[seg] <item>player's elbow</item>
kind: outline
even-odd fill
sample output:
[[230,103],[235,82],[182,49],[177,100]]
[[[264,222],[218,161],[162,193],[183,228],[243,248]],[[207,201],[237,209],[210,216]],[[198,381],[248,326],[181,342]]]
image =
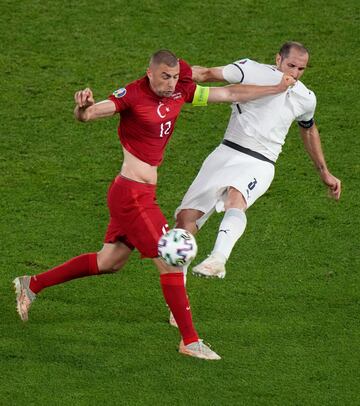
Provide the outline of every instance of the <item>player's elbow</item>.
[[209,91],[208,103],[225,103],[234,102],[238,101],[236,95],[237,93],[233,91],[231,87],[234,85],[229,85],[231,86],[219,87],[211,87]]
[[230,102],[236,102],[240,103],[248,101],[244,93],[242,92],[240,87],[238,87],[242,85],[232,85],[234,86],[229,86],[228,91],[228,98]]

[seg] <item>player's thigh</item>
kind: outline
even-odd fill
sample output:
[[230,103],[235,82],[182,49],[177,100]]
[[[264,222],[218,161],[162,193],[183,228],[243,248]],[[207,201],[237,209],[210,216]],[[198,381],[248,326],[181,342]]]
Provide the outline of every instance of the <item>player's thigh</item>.
[[157,203],[151,201],[150,204],[143,205],[139,214],[133,221],[126,236],[129,241],[141,254],[142,258],[156,258],[158,255],[158,242],[161,236],[169,230],[168,222]]
[[196,177],[186,192],[180,205],[175,212],[175,217],[182,209],[195,209],[205,214],[211,211],[215,205],[219,195],[221,192],[219,185],[221,182],[221,176],[218,175],[227,163],[228,159],[228,150],[222,151],[220,147],[218,147],[207,157]]
[[[228,191],[225,196],[224,203],[228,202],[228,209],[232,203],[235,204],[241,204],[242,196],[246,203],[246,207],[248,208],[260,197],[268,190],[274,177],[275,172],[274,165],[265,161],[259,160],[250,156],[245,156],[237,166],[237,172],[239,175],[235,177],[230,175],[228,185]],[[224,173],[224,178],[227,176]],[[236,189],[235,192],[232,188]]]
[[98,253],[97,257],[99,272],[114,272],[122,268],[127,261],[129,257],[132,252],[132,250],[123,243],[119,241],[114,243],[105,243],[102,248]]

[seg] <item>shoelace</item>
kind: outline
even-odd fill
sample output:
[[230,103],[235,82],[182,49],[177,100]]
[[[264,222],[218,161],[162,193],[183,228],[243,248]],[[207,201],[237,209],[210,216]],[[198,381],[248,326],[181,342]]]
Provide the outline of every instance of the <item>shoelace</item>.
[[28,299],[26,295],[25,295],[23,291],[20,298],[20,305],[22,306],[26,306],[27,304],[27,300],[25,299]]
[[199,350],[203,353],[205,353],[213,350],[211,350],[211,345],[207,343],[207,344],[204,343],[202,339],[200,339],[197,344],[198,344],[199,348]]

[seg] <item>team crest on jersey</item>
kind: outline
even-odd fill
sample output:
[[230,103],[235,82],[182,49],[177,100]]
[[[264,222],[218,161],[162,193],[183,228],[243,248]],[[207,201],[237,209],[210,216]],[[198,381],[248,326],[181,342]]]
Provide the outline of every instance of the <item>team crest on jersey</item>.
[[116,98],[121,98],[125,96],[127,92],[126,88],[121,88],[119,89],[114,91],[113,94]]

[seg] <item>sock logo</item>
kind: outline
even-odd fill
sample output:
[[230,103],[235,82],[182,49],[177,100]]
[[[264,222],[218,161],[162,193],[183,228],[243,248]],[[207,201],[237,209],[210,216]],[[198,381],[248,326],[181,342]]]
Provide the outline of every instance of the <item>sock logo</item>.
[[231,230],[229,229],[224,230],[226,229],[221,229],[220,228],[219,233],[224,232],[225,234],[229,233],[227,232]]

